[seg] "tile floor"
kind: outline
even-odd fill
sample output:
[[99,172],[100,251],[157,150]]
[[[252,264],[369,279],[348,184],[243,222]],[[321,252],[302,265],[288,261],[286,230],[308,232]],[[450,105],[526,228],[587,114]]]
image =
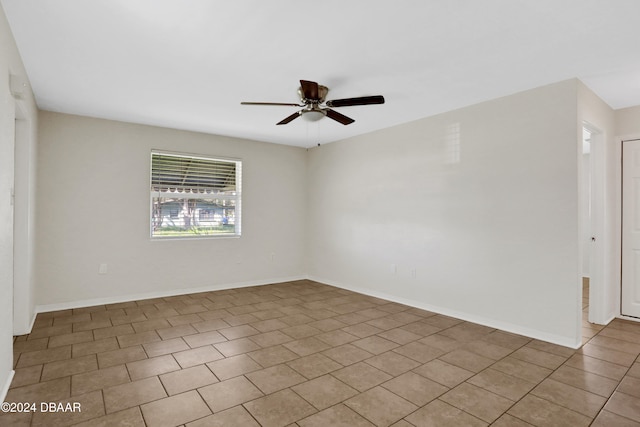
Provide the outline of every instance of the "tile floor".
[[[40,314],[31,335],[14,338],[15,376],[6,401],[37,403],[37,413],[0,414],[1,426],[244,426],[325,426],[589,426],[640,426],[640,323],[618,320],[601,329],[585,323],[585,344],[578,351],[309,281],[299,281],[264,286],[137,301]],[[82,412],[40,412],[42,402],[80,403]]]

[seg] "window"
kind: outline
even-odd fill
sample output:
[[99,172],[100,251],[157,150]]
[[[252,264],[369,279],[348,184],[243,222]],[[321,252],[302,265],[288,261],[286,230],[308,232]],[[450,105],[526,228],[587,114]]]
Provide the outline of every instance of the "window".
[[151,238],[191,237],[239,236],[241,228],[240,219],[241,191],[241,161],[200,156],[152,151],[151,156]]

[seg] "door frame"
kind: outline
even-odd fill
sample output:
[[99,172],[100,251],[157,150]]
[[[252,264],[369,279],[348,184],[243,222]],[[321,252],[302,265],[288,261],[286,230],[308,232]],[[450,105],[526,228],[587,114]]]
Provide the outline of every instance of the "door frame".
[[623,202],[623,196],[622,192],[623,182],[623,146],[625,141],[631,141],[640,140],[640,134],[632,134],[616,138],[616,201],[616,210],[615,208],[617,246],[619,250],[616,257],[618,268],[616,272],[617,274],[616,288],[617,292],[617,308],[617,317],[631,321],[640,322],[640,318],[629,316],[622,315],[622,264],[623,260],[622,253],[622,232],[623,212],[622,208]]

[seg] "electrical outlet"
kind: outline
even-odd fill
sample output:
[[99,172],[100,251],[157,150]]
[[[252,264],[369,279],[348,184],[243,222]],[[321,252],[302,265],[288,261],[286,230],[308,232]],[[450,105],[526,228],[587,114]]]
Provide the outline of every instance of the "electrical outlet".
[[99,265],[98,274],[104,275],[107,274],[107,264],[105,263],[103,263]]
[[394,275],[397,273],[397,265],[395,264],[391,264],[390,268],[390,272],[393,276]]
[[411,278],[414,279],[416,278],[417,271],[416,273],[416,268],[413,268],[410,270]]
[[276,256],[275,252],[271,252],[270,256],[270,260],[273,261],[275,260],[275,256]]

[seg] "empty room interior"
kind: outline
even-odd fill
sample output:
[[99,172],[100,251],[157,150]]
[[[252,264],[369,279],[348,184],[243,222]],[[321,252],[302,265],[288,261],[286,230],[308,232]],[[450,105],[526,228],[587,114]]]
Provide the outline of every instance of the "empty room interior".
[[0,0],[0,426],[488,426],[640,426],[640,109],[640,2],[498,0],[407,3],[357,0],[348,2],[170,1]]

